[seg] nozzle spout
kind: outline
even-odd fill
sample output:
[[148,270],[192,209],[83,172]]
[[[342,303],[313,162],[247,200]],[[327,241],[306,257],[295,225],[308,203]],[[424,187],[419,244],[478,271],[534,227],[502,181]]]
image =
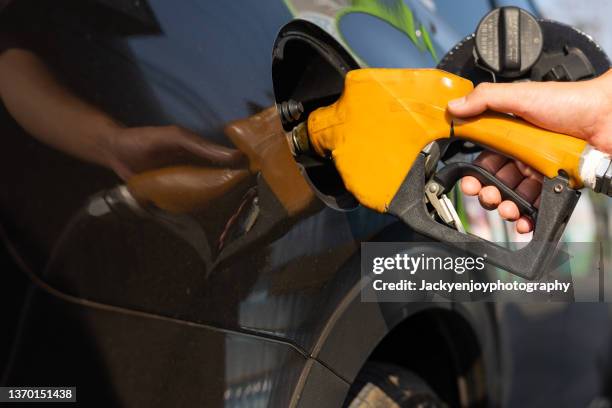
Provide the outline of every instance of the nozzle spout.
[[580,164],[580,174],[583,180],[585,186],[591,188],[594,192],[604,194],[612,197],[612,160],[610,156],[596,149],[589,145],[587,145],[581,157]]
[[[609,158],[607,161],[603,161],[598,168],[596,178],[596,184],[594,189],[596,192],[605,194],[612,197],[612,162]],[[605,172],[604,173],[603,168],[606,168]]]
[[293,155],[296,156],[306,154],[312,154],[312,151],[309,138],[306,122],[302,122],[294,127],[291,131],[286,133],[287,138],[290,149]]

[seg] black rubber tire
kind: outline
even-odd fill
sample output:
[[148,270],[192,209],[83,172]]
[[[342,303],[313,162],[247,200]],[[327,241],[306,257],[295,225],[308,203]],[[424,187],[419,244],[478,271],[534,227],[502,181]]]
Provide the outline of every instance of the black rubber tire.
[[365,365],[352,385],[344,405],[345,408],[447,408],[446,404],[441,401],[430,387],[417,375],[402,367],[388,363],[370,362]]

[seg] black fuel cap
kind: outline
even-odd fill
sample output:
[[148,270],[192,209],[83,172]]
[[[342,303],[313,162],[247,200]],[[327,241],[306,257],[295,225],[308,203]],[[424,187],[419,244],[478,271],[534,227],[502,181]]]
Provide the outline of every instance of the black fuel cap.
[[518,77],[526,73],[536,62],[542,53],[543,37],[541,28],[537,20],[526,11],[517,7],[501,7],[493,10],[482,19],[477,28],[475,35],[475,52],[479,64],[492,71],[497,75],[510,78]]

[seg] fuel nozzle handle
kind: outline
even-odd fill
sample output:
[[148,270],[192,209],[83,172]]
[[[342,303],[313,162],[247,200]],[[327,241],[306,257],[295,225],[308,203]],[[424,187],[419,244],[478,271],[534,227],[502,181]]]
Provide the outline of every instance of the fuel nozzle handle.
[[488,112],[469,119],[453,118],[446,109],[449,100],[464,96],[474,89],[470,81],[444,71],[432,69],[357,69],[347,73],[343,93],[336,102],[311,112],[306,121],[297,126],[288,136],[294,154],[310,154],[322,157],[332,157],[347,189],[361,204],[380,212],[387,212],[389,205],[417,157],[424,147],[435,140],[454,137],[472,142],[523,162],[549,179],[561,176],[567,179],[569,187],[576,190],[585,186],[601,193],[612,195],[612,172],[610,157],[592,147],[584,140],[544,129],[507,114]]
[[[612,197],[612,160],[610,156],[599,151],[587,144],[581,154],[578,171],[585,187],[591,188],[594,192],[604,194]],[[287,133],[288,142],[293,156],[304,155],[318,155],[311,145],[306,122],[302,122],[292,129],[292,131]]]
[[502,114],[488,112],[472,119],[466,120],[453,120],[455,136],[483,145],[508,156],[519,160],[533,168],[547,177],[551,178],[562,175],[568,178],[572,188],[578,188],[587,187],[596,192],[612,196],[612,161],[611,156],[596,149],[584,140],[546,130],[531,124],[521,119]]

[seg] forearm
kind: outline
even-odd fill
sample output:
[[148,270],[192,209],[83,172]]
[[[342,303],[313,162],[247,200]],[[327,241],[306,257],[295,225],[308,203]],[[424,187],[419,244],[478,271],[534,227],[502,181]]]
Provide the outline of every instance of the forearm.
[[21,49],[9,49],[0,55],[0,97],[6,108],[20,125],[29,133],[42,142],[64,152],[90,162],[108,166],[112,135],[122,126],[102,111],[76,97],[60,84],[49,71],[41,60],[34,53]]

